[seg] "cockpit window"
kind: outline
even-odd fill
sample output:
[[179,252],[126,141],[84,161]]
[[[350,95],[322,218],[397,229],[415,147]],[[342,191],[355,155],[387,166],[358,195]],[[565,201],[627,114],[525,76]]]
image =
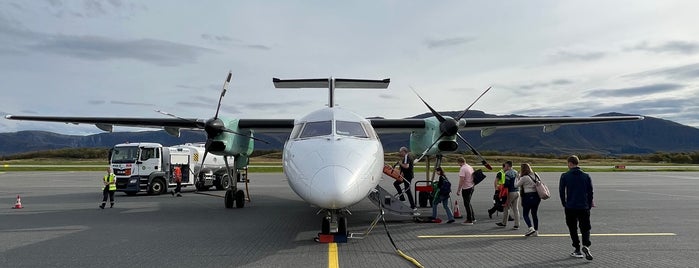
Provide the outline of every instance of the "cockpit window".
[[341,121],[336,121],[336,134],[345,136],[349,136],[361,138],[368,138],[367,134],[361,123],[357,122]]
[[331,121],[322,121],[318,122],[306,122],[298,138],[306,138],[319,136],[330,135],[332,132],[332,126]]

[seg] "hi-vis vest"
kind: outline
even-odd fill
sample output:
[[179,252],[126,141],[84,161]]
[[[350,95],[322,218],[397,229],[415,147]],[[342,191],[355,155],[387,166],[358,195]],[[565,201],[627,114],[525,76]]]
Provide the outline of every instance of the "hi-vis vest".
[[505,182],[505,171],[501,169],[496,176],[496,178],[498,178],[497,175],[499,175],[498,183],[496,184],[501,185],[503,185]]
[[106,175],[103,177],[103,181],[107,183],[112,183],[110,184],[109,185],[109,191],[116,191],[115,174],[113,173],[109,173],[111,174]]

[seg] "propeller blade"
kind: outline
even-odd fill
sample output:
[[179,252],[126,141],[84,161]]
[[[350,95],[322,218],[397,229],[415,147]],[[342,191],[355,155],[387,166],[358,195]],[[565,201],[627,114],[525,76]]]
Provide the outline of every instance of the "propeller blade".
[[420,99],[428,108],[431,112],[439,121],[440,122],[444,122],[445,120],[445,118],[431,107],[417,92],[413,87],[410,87],[411,89]]
[[462,112],[461,112],[455,120],[458,121],[462,118],[471,107],[485,94],[493,87],[491,86],[490,85],[478,98],[477,97],[475,101]]
[[477,156],[481,161],[481,162],[488,170],[492,170],[492,166],[488,163],[487,162],[478,151],[476,151],[474,147],[464,138],[458,133],[456,135],[469,147],[473,154]]
[[267,144],[271,144],[265,140],[251,136],[234,131],[227,128],[223,128],[222,131],[238,135],[242,136],[255,140],[263,142]]
[[208,153],[208,146],[205,146],[204,154],[201,160],[202,161],[200,167],[199,171],[198,172],[198,176],[196,177],[200,177],[202,172],[204,163],[207,155]]
[[217,109],[214,118],[218,118],[219,111],[221,106],[222,99],[225,95],[226,92],[232,76],[232,72],[230,70],[229,72],[226,80],[224,83],[222,91],[219,99]]
[[414,163],[416,163],[420,161],[427,153],[436,143],[440,141],[440,140],[444,135],[444,133],[442,133],[430,146],[426,149],[418,159],[414,160]]

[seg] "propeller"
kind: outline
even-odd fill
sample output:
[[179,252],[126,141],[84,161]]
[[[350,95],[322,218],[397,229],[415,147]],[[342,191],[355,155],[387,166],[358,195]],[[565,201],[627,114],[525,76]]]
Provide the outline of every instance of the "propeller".
[[489,91],[493,87],[488,87],[476,100],[463,111],[458,115],[456,119],[450,117],[446,118],[444,117],[431,107],[417,92],[414,88],[410,87],[411,89],[418,97],[428,108],[435,117],[440,123],[439,129],[441,133],[439,137],[423,152],[419,158],[414,161],[416,163],[420,161],[427,153],[436,144],[445,136],[456,136],[467,145],[473,154],[477,156],[481,161],[481,162],[488,170],[492,170],[492,167],[474,147],[464,138],[458,133],[459,128],[458,121],[461,120],[466,113],[483,95]]

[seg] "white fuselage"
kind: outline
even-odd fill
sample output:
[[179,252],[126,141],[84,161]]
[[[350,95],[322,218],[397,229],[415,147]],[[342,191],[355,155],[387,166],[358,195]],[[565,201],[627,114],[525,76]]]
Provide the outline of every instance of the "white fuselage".
[[341,209],[352,205],[362,200],[374,189],[381,179],[384,162],[383,148],[371,124],[365,119],[355,114],[337,107],[320,109],[296,121],[290,137],[284,146],[283,161],[283,170],[293,191],[308,203],[324,209]]

